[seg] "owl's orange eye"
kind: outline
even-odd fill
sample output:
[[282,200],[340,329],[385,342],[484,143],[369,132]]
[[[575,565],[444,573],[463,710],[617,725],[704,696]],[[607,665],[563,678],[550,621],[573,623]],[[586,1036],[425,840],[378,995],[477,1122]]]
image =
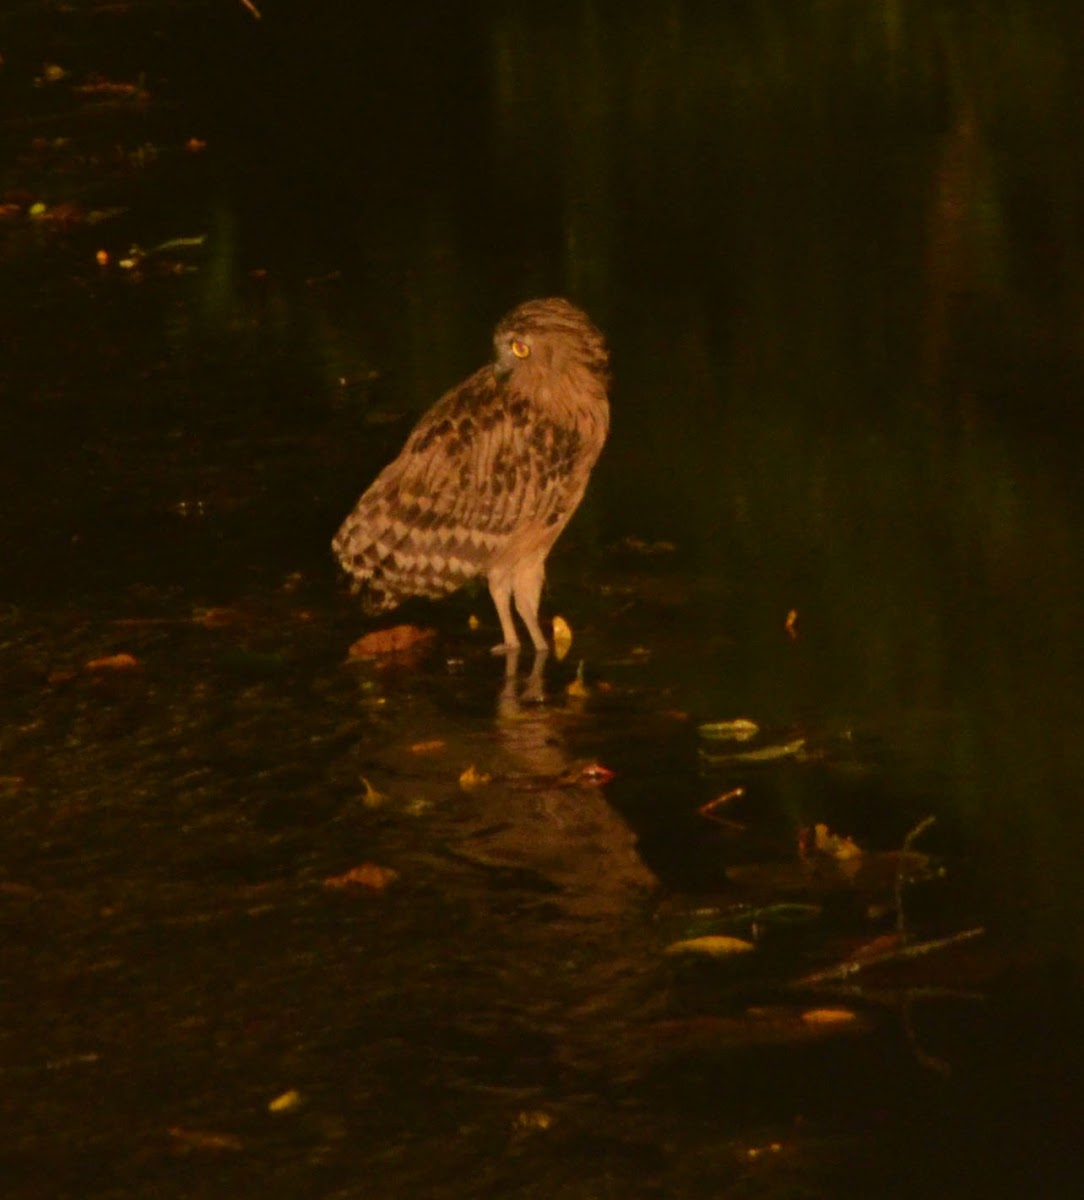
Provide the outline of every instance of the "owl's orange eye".
[[523,359],[527,358],[530,354],[530,346],[523,342],[518,340],[513,340],[511,344],[512,353],[518,358]]

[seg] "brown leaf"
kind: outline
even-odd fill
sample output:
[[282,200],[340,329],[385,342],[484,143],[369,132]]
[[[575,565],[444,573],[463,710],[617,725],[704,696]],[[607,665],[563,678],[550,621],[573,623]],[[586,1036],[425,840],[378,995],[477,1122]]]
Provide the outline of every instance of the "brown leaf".
[[85,664],[85,669],[90,671],[111,670],[122,670],[135,668],[139,665],[138,660],[129,653],[118,653],[113,655],[105,656],[91,660]]
[[350,646],[347,656],[352,659],[380,658],[393,656],[413,659],[428,647],[435,638],[435,630],[408,625],[398,625],[366,634]]

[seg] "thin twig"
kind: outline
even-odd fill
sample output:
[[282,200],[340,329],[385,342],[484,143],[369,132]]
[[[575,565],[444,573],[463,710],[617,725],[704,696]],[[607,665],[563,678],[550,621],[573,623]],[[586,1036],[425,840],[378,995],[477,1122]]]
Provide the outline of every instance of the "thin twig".
[[845,979],[869,968],[891,962],[916,958],[983,935],[986,930],[982,927],[975,927],[948,936],[903,946],[869,958],[847,961],[803,977],[797,981],[797,987]]
[[911,845],[926,829],[936,822],[936,817],[931,815],[925,818],[912,828],[905,838],[900,852],[895,879],[894,893],[896,908],[896,929],[902,941],[907,939],[906,924],[903,903],[904,871]]

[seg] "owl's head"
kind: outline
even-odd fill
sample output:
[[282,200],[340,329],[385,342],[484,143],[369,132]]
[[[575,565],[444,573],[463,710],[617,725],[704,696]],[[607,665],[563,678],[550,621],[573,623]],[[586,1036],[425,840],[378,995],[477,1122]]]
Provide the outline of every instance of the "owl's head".
[[550,373],[566,374],[587,370],[605,384],[608,378],[608,351],[602,334],[583,311],[563,298],[549,298],[528,301],[516,307],[498,323],[494,336],[497,369],[500,374],[535,378]]

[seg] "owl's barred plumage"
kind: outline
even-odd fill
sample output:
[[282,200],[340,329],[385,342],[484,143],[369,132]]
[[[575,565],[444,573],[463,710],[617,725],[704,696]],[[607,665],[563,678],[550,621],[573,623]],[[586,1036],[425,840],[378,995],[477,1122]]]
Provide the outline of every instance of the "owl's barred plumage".
[[485,575],[501,622],[504,651],[519,647],[510,607],[512,599],[537,649],[546,647],[537,618],[546,556],[580,502],[608,432],[608,352],[603,337],[584,312],[564,299],[550,298],[522,303],[499,322],[494,335],[496,359],[447,393],[421,418],[397,459],[387,466],[362,496],[333,539],[333,549],[370,612],[388,611],[410,596],[436,597],[455,590],[470,579]]

